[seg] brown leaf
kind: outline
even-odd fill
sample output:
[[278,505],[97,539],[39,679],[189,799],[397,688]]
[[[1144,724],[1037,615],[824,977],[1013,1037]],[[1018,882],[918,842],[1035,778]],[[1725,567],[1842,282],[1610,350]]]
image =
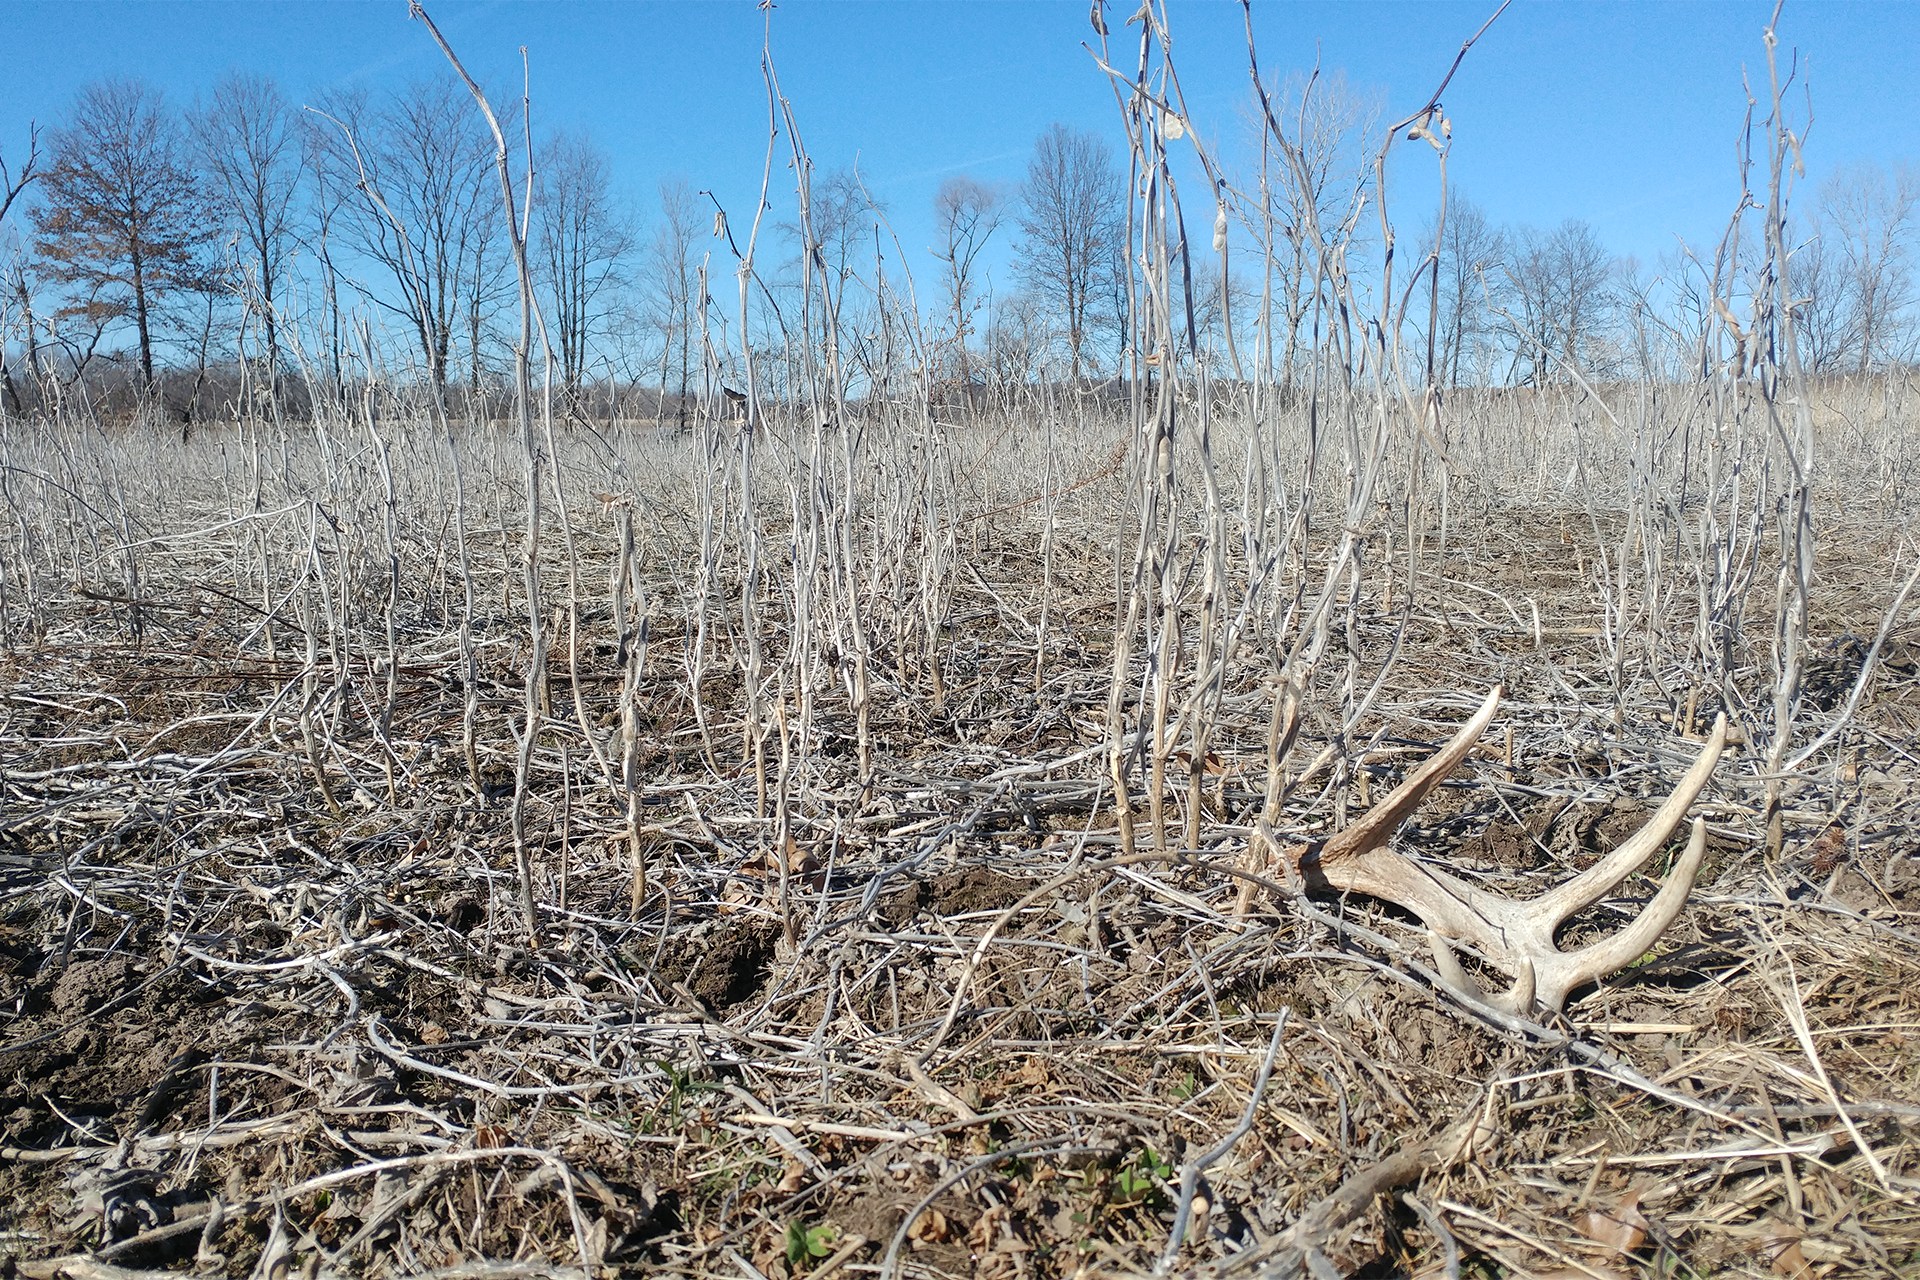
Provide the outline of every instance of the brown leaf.
[[938,1209],[928,1208],[917,1218],[909,1229],[909,1238],[921,1244],[944,1243],[951,1237],[951,1228],[945,1216]]
[[1836,823],[1828,827],[1821,836],[1809,845],[1806,852],[1810,855],[1814,872],[1822,877],[1831,874],[1846,858],[1847,849],[1845,831]]
[[[1208,750],[1202,758],[1202,773],[1209,775],[1223,775],[1230,771],[1216,752]],[[1182,766],[1190,771],[1192,763],[1191,750],[1181,749],[1174,753]]]
[[1773,1267],[1776,1272],[1793,1280],[1813,1280],[1813,1270],[1805,1258],[1798,1241],[1787,1245],[1773,1260]]
[[420,1043],[430,1046],[444,1044],[449,1038],[448,1032],[438,1022],[428,1021],[421,1027],[419,1035]]
[[1643,1246],[1646,1242],[1649,1224],[1638,1208],[1639,1192],[1628,1192],[1610,1209],[1594,1208],[1581,1215],[1578,1225],[1582,1233],[1609,1251],[1623,1256]]
[[1006,1204],[997,1204],[989,1207],[967,1234],[967,1242],[976,1254],[989,1251],[997,1241],[1001,1223],[1010,1215]]
[[795,1194],[804,1189],[808,1184],[807,1169],[797,1160],[789,1159],[786,1164],[783,1176],[776,1188],[776,1194],[785,1196]]
[[1045,1059],[1036,1056],[1026,1059],[1020,1068],[1004,1079],[1002,1091],[1006,1093],[1022,1093],[1043,1092],[1053,1085],[1049,1064]]
[[1760,1241],[1761,1252],[1769,1259],[1774,1273],[1792,1280],[1814,1280],[1815,1273],[1801,1248],[1802,1230],[1796,1226],[1778,1219],[1770,1219],[1764,1224],[1765,1230]]

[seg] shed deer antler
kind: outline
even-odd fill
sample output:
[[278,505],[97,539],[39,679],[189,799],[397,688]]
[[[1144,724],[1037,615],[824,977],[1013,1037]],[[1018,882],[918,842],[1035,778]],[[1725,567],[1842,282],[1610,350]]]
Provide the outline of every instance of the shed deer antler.
[[[1578,950],[1563,952],[1555,945],[1554,932],[1567,918],[1601,898],[1660,850],[1710,776],[1726,741],[1725,715],[1720,716],[1704,749],[1667,800],[1640,830],[1595,865],[1535,900],[1517,901],[1493,894],[1391,850],[1389,840],[1423,800],[1466,756],[1494,716],[1502,691],[1498,686],[1461,730],[1385,799],[1348,828],[1321,843],[1296,846],[1281,853],[1310,891],[1352,891],[1392,902],[1417,914],[1426,926],[1441,978],[1464,994],[1507,1013],[1530,1014],[1536,1002],[1558,1012],[1572,989],[1619,970],[1645,953],[1681,913],[1705,853],[1705,821],[1695,819],[1689,844],[1653,901],[1623,930]],[[1454,958],[1448,939],[1465,939],[1515,979],[1506,994],[1483,995]]]

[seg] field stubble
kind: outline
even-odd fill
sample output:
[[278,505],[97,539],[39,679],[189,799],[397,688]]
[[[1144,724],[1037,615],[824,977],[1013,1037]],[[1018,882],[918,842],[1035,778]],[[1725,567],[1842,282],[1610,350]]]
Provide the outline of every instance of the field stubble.
[[[1919,865],[1912,857],[1920,651],[1905,615],[1862,666],[1908,561],[1905,434],[1841,416],[1815,505],[1820,548],[1801,741],[1830,725],[1867,671],[1848,726],[1786,784],[1781,851],[1771,856],[1760,760],[1771,583],[1760,574],[1714,669],[1696,651],[1699,511],[1673,481],[1670,524],[1634,523],[1629,440],[1571,422],[1579,407],[1488,398],[1458,437],[1445,538],[1435,509],[1381,511],[1340,600],[1346,624],[1317,670],[1278,828],[1306,840],[1365,808],[1503,682],[1503,718],[1401,842],[1504,894],[1532,896],[1613,847],[1673,785],[1715,711],[1732,712],[1735,744],[1700,801],[1711,849],[1690,907],[1653,952],[1539,1024],[1493,1019],[1419,975],[1425,943],[1396,907],[1256,894],[1244,915],[1235,879],[1266,790],[1273,669],[1257,626],[1224,668],[1200,770],[1176,754],[1166,798],[1176,838],[1198,803],[1200,841],[1181,861],[1122,864],[1106,756],[1125,431],[1092,411],[876,433],[839,463],[801,428],[764,440],[750,523],[717,436],[569,432],[555,461],[570,523],[541,546],[552,643],[525,807],[540,925],[520,915],[508,819],[529,643],[511,446],[483,431],[461,439],[473,662],[461,660],[464,594],[444,438],[416,426],[232,434],[173,440],[51,430],[10,439],[0,833],[0,1093],[5,1250],[20,1275],[543,1275],[613,1273],[1066,1276],[1152,1270],[1184,1198],[1188,1241],[1168,1269],[1224,1279],[1314,1268],[1361,1275],[1910,1275],[1920,1266]],[[1332,534],[1310,530],[1276,571],[1274,632],[1324,563]],[[1630,915],[1655,882],[1640,875],[1563,931],[1568,944]],[[805,512],[835,484],[860,494],[844,531]],[[635,519],[638,570],[615,592],[623,511]],[[847,645],[868,637],[873,693],[860,708]],[[1182,1193],[1182,1176],[1247,1115],[1247,1130]],[[743,648],[753,627],[772,651],[755,692]],[[1340,710],[1382,673],[1381,695],[1350,730]],[[1778,557],[1760,521],[1736,556]],[[624,725],[638,783],[621,783]]]

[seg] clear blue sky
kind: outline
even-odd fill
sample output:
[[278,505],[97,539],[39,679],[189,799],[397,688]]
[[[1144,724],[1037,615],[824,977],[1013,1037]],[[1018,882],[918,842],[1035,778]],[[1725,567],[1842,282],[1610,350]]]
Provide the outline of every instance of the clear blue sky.
[[[1733,154],[1744,107],[1742,68],[1765,84],[1761,34],[1771,2],[1563,3],[1517,0],[1469,56],[1446,97],[1455,137],[1452,178],[1499,223],[1587,218],[1613,250],[1654,261],[1678,234],[1703,242],[1724,223],[1737,191]],[[967,3],[783,0],[772,14],[773,55],[815,161],[823,169],[856,162],[890,210],[926,298],[934,288],[929,205],[941,178],[954,172],[1017,182],[1035,136],[1056,120],[1122,139],[1113,95],[1080,43],[1092,39],[1086,0]],[[520,45],[529,47],[536,125],[584,128],[610,153],[619,183],[643,216],[651,214],[658,181],[677,174],[717,193],[740,226],[750,214],[766,143],[766,103],[759,67],[763,15],[748,3],[462,3],[434,0],[428,8],[470,68],[496,92],[518,95]],[[391,86],[441,70],[442,58],[403,0],[257,3],[9,3],[1,8],[0,149],[17,163],[31,119],[56,123],[77,87],[96,76],[139,75],[184,105],[233,66],[273,75],[296,102],[335,84]],[[1781,24],[1785,56],[1797,47],[1813,97],[1810,178],[1857,157],[1892,162],[1913,154],[1909,122],[1920,117],[1920,6],[1790,1]],[[1255,28],[1263,69],[1343,68],[1352,84],[1382,90],[1392,116],[1421,104],[1495,3],[1255,3]],[[1176,58],[1195,123],[1235,163],[1243,157],[1248,76],[1240,5],[1182,0],[1171,8]],[[1431,205],[1424,147],[1401,147],[1392,179],[1403,233],[1425,222]],[[791,218],[790,179],[776,164],[773,218]],[[1118,44],[1131,4],[1108,14]]]

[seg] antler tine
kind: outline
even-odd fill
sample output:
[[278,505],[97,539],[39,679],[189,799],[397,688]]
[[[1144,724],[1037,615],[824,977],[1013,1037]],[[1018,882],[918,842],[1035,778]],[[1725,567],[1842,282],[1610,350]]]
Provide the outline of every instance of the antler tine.
[[1506,1013],[1524,1015],[1529,1014],[1536,1000],[1535,970],[1531,959],[1523,956],[1516,961],[1517,972],[1513,986],[1504,994],[1487,994],[1461,967],[1447,939],[1430,927],[1428,934],[1431,953],[1442,982],[1459,993]]
[[1707,828],[1704,819],[1695,818],[1686,851],[1677,859],[1669,877],[1655,897],[1632,923],[1620,931],[1576,951],[1557,954],[1540,987],[1539,998],[1555,1010],[1561,1008],[1571,990],[1619,970],[1648,951],[1683,911],[1705,857]]
[[1343,831],[1329,838],[1321,847],[1319,861],[1322,868],[1384,846],[1430,792],[1465,758],[1495,715],[1504,687],[1496,684],[1479,709],[1441,749],[1414,771],[1381,802]]
[[1533,902],[1531,910],[1549,932],[1569,917],[1605,896],[1661,849],[1709,779],[1726,744],[1727,722],[1724,712],[1718,716],[1707,745],[1668,798],[1643,827],[1595,865]]

